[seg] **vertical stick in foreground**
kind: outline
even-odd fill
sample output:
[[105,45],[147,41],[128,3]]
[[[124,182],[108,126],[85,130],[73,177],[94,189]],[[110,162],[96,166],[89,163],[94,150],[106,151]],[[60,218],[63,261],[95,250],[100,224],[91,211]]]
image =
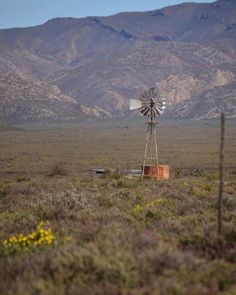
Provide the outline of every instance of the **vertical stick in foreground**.
[[222,235],[222,203],[224,184],[224,147],[225,127],[225,120],[224,113],[221,113],[221,134],[220,153],[220,163],[219,167],[220,183],[219,190],[218,209],[218,233],[219,245],[220,255],[222,255],[222,248],[223,244]]

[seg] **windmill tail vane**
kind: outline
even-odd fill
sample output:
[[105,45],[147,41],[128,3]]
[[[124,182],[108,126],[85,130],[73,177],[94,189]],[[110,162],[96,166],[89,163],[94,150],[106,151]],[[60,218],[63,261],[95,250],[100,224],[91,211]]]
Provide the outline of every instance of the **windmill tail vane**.
[[129,109],[132,110],[138,109],[141,108],[142,104],[140,100],[134,99],[130,99],[129,104]]
[[148,118],[148,126],[146,143],[145,147],[144,160],[142,170],[142,178],[146,178],[146,170],[149,178],[150,174],[150,169],[155,171],[155,177],[153,178],[159,179],[159,174],[160,176],[159,170],[162,166],[164,167],[168,167],[166,178],[169,178],[169,167],[164,165],[160,166],[159,163],[157,146],[156,127],[157,122],[154,121],[155,117],[162,115],[166,107],[166,102],[160,95],[158,89],[154,87],[146,91],[142,94],[139,99],[131,99],[129,103],[129,110],[139,110],[141,114]]

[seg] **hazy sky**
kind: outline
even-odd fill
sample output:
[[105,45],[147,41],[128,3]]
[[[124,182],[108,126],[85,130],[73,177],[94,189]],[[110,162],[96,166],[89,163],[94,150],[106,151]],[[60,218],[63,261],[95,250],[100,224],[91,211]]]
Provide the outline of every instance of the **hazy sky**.
[[[43,23],[49,19],[57,17],[72,17],[97,16],[109,15],[125,11],[142,11],[155,9],[184,2],[184,0],[110,0],[0,0],[0,28],[20,27],[31,26]],[[188,0],[188,2],[215,2],[212,0]]]

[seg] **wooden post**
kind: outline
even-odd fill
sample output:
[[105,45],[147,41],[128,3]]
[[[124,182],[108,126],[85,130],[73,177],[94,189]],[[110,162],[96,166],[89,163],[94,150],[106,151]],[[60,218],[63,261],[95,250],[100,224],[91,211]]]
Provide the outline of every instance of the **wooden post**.
[[223,247],[222,227],[222,203],[224,184],[224,147],[225,127],[225,120],[224,113],[221,113],[221,134],[220,153],[220,158],[219,173],[220,179],[219,190],[218,209],[218,236],[219,244],[220,256],[222,255]]

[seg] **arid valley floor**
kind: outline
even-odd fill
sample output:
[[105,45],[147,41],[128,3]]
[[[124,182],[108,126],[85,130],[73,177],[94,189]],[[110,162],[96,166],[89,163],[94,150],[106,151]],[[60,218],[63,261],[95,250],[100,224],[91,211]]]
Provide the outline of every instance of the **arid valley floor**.
[[[171,178],[166,181],[141,180],[138,178],[128,179],[118,173],[99,178],[93,177],[87,172],[92,168],[123,169],[140,169],[144,150],[146,127],[142,120],[136,119],[125,121],[116,119],[96,123],[84,124],[21,126],[0,129],[0,294],[41,294],[45,295],[50,294],[180,294],[236,294],[236,120],[228,120],[226,126],[225,159],[225,188],[223,202],[223,254],[220,258],[217,236],[217,204],[219,181],[218,173],[220,132],[219,120],[203,121],[169,121],[161,120],[158,126],[158,139],[160,162],[171,166]],[[40,227],[36,230],[41,221],[41,231],[51,231],[51,242],[44,241],[31,243],[29,234],[35,232],[41,236]],[[15,237],[17,242],[9,241],[9,237]]]

